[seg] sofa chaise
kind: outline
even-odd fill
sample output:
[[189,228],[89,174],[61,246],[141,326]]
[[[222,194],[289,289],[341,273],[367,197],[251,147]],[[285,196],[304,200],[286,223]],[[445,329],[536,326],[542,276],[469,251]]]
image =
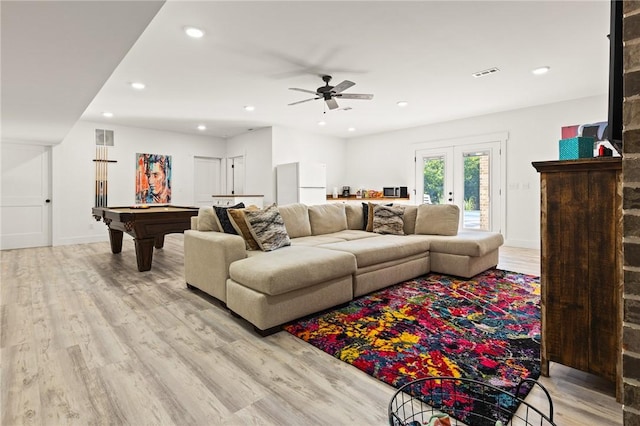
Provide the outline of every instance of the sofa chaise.
[[436,272],[468,278],[497,265],[499,248],[504,242],[501,233],[468,230],[458,231],[460,211],[455,205],[388,206],[365,203],[361,206],[335,203],[310,206],[302,204],[271,206],[261,210],[202,207],[184,236],[185,280],[189,288],[196,288],[218,299],[234,314],[250,322],[258,333],[264,336],[279,330],[282,324],[348,302],[354,298],[430,272]]

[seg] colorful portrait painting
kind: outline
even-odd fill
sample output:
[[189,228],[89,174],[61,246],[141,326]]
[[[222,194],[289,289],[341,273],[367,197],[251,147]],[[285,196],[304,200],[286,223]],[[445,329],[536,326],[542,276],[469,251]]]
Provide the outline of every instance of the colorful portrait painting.
[[136,153],[136,163],[135,200],[136,204],[167,204],[171,202],[171,155],[147,154]]

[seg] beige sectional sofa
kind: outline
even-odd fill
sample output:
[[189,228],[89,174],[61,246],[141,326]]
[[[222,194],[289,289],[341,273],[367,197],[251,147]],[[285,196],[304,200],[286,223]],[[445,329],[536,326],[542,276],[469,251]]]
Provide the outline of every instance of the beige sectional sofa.
[[[390,229],[378,226],[385,220],[379,216],[392,209],[372,205],[368,207],[336,203],[311,206],[296,204],[276,207],[286,230],[286,246],[271,251],[249,250],[244,236],[220,232],[221,226],[212,208],[201,208],[198,216],[192,218],[192,229],[184,233],[185,280],[189,288],[197,288],[223,302],[232,313],[249,321],[262,336],[278,330],[284,323],[348,302],[358,296],[431,272],[470,277],[497,265],[499,248],[504,242],[500,233],[466,230],[458,232],[459,209],[452,205],[427,205],[394,207],[395,232],[399,235],[380,234]],[[363,230],[368,223],[373,232]]]

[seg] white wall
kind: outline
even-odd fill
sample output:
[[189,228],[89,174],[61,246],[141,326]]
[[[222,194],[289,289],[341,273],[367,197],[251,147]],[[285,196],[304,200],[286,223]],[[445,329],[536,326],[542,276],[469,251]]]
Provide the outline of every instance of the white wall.
[[346,139],[308,133],[275,125],[273,131],[273,162],[274,170],[276,165],[294,162],[312,162],[325,163],[327,168],[327,181],[326,185],[328,195],[332,192],[333,187],[337,187],[340,192],[342,187],[345,184],[347,164],[347,143]]
[[[561,137],[561,126],[607,121],[607,97],[598,96],[482,116],[351,139],[347,147],[347,167],[346,179],[351,186],[377,189],[391,185],[406,185],[413,191],[415,185],[412,144],[455,139],[500,132],[508,132],[506,170],[507,188],[502,188],[506,193],[506,228],[503,232],[507,245],[519,247],[539,248],[539,177],[531,161],[558,160],[558,141]],[[359,161],[365,154],[367,161]]]
[[194,156],[225,157],[226,145],[224,139],[129,127],[79,121],[60,144],[54,146],[52,152],[52,242],[54,246],[105,240],[108,235],[106,225],[95,221],[91,215],[91,208],[94,204],[95,174],[95,128],[105,128],[114,130],[115,145],[108,149],[109,159],[118,161],[108,165],[108,205],[113,206],[123,206],[135,204],[135,181],[136,153],[151,153],[172,155],[172,205],[194,205],[194,183],[193,178]]

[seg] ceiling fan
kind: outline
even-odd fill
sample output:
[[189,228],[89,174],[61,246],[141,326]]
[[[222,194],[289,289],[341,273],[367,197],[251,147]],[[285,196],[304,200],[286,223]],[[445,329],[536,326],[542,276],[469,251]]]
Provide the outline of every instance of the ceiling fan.
[[355,83],[344,79],[344,81],[335,86],[328,85],[332,78],[330,75],[323,75],[322,78],[326,85],[320,87],[315,91],[297,88],[289,88],[292,90],[314,94],[316,97],[303,100],[288,104],[289,105],[294,105],[318,99],[324,99],[329,109],[333,110],[339,108],[338,104],[335,98],[352,99],[370,100],[373,98],[373,94],[363,94],[341,93],[345,90],[355,85]]

